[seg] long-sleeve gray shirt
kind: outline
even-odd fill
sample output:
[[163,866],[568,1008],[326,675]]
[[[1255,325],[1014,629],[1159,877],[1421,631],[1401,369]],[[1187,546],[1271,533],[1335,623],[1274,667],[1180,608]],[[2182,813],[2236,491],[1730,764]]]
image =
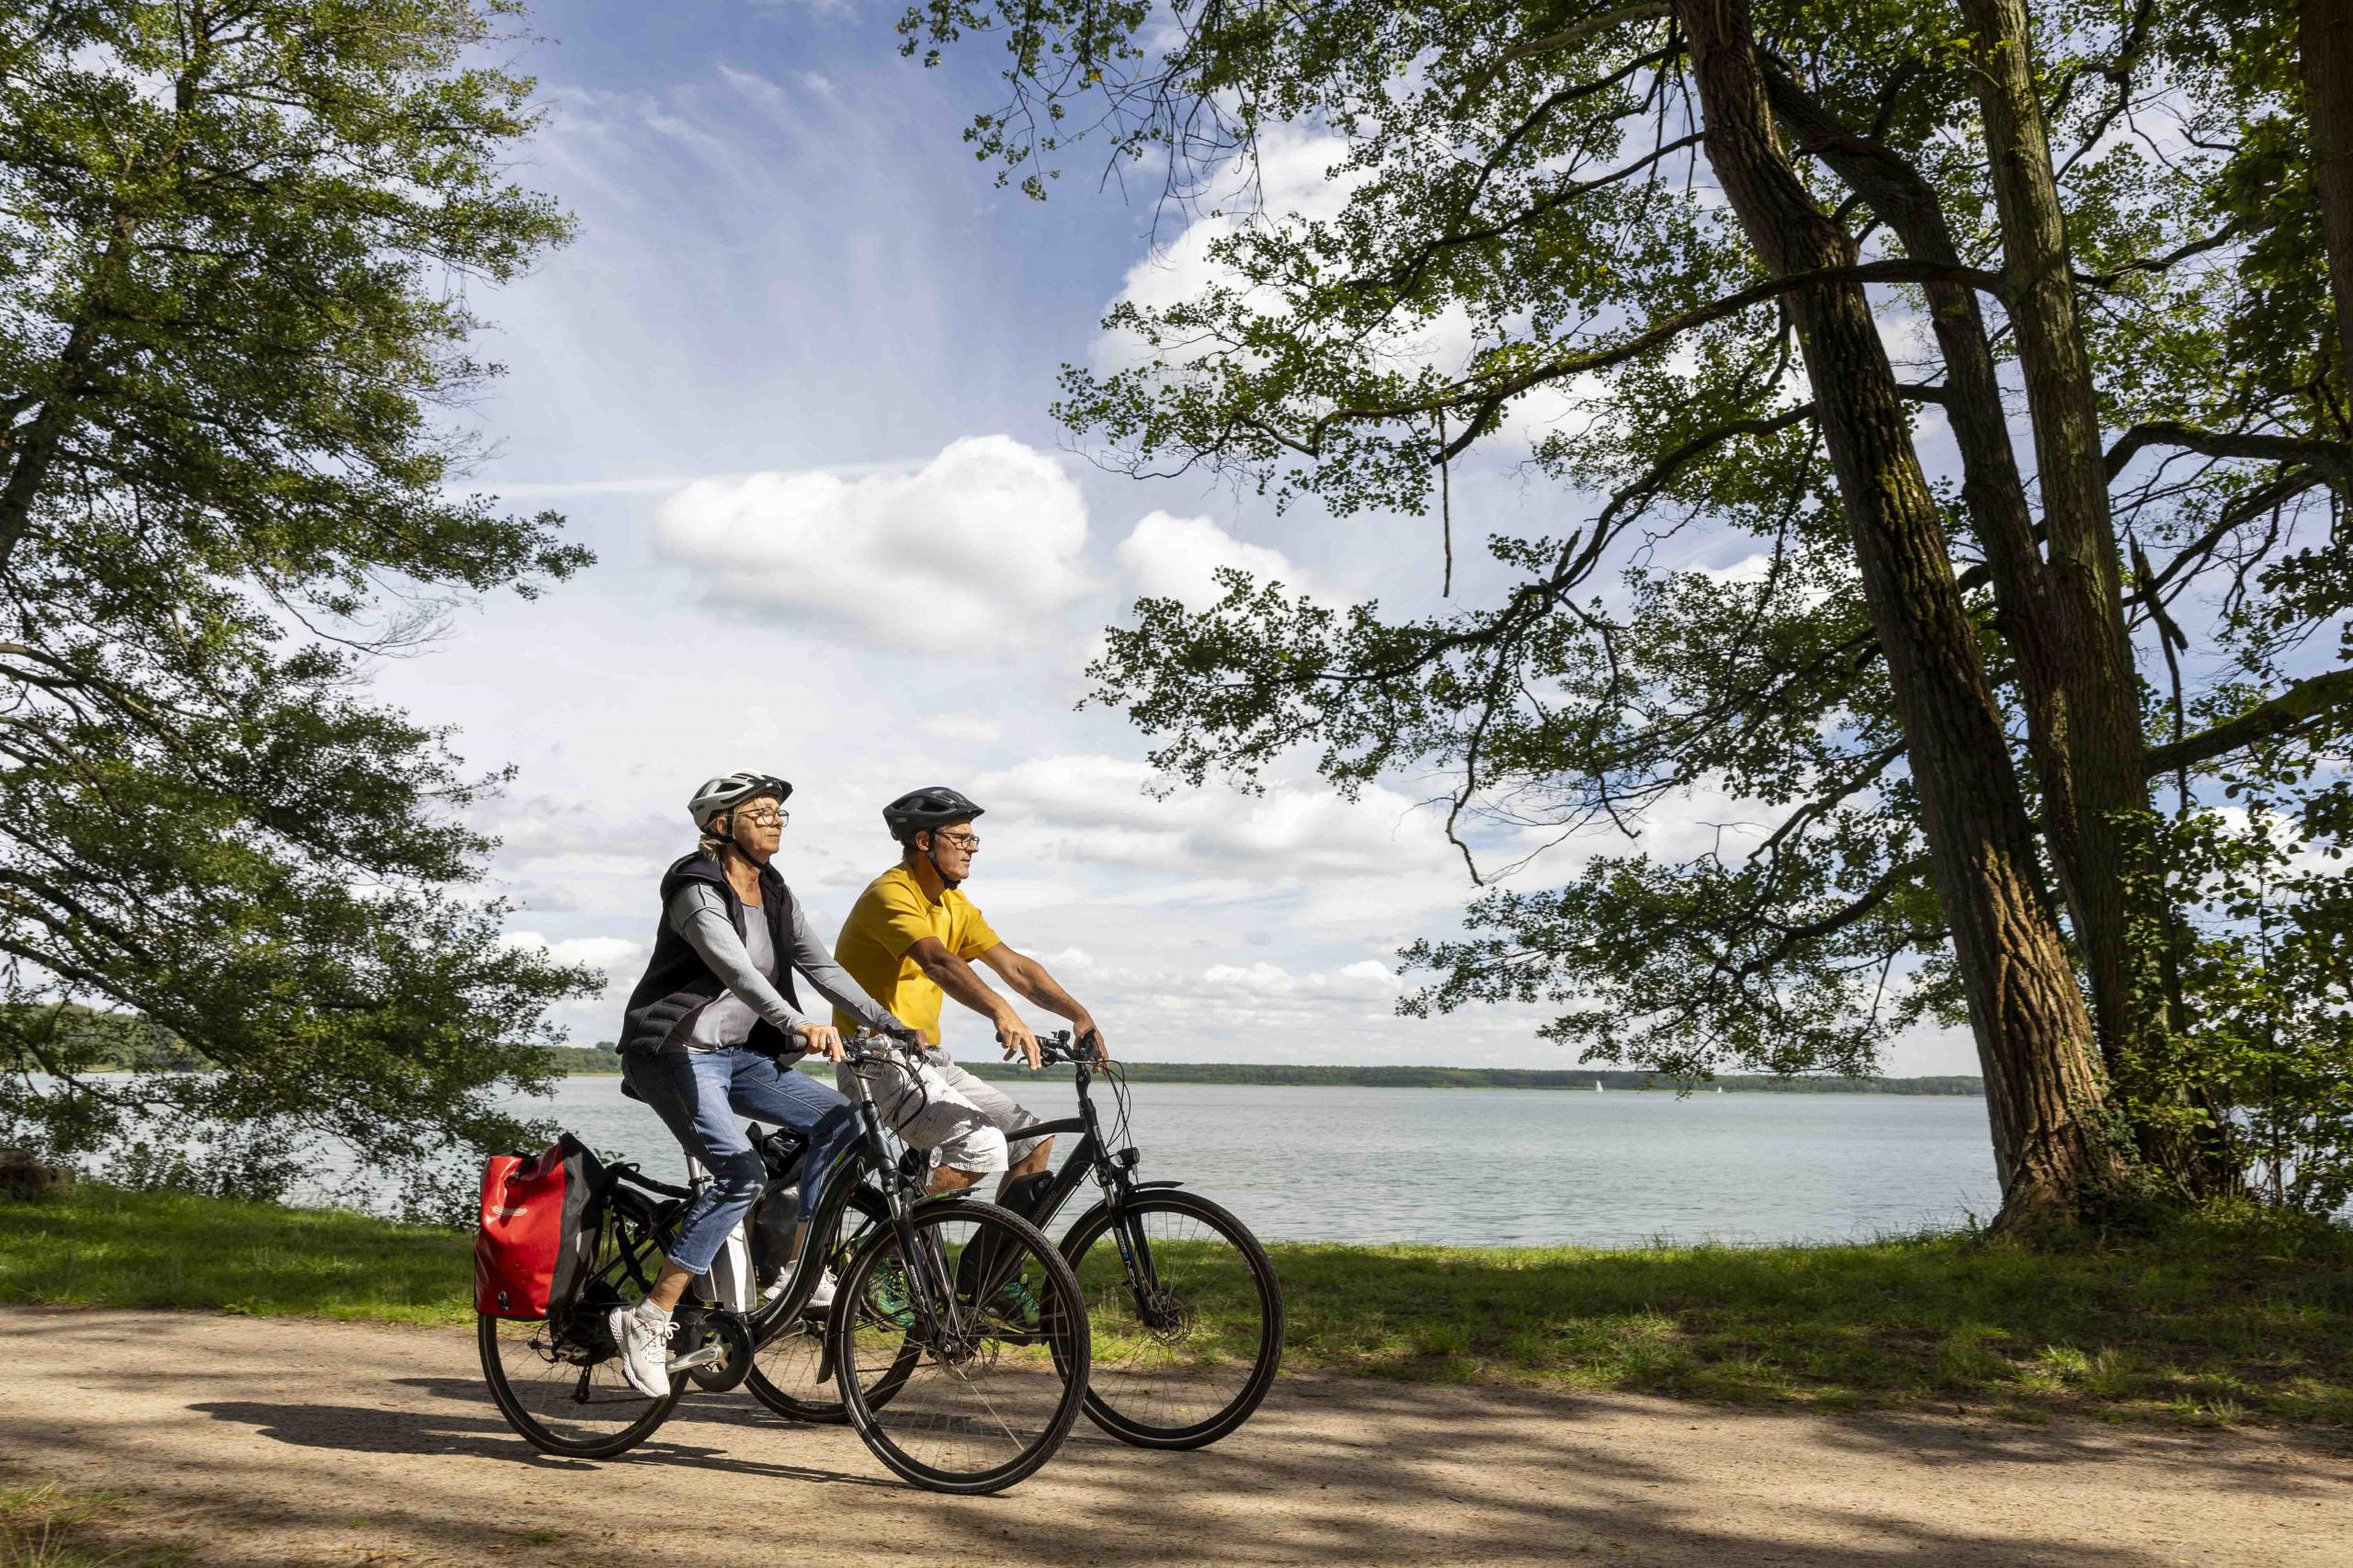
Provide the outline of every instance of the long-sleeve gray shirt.
[[[756,1021],[764,1019],[784,1032],[810,1020],[789,1003],[776,985],[782,971],[761,905],[747,904],[747,936],[738,936],[721,893],[707,882],[689,881],[679,886],[665,908],[665,918],[726,986],[726,991],[699,1012],[686,1043],[699,1050],[739,1044],[747,1040]],[[906,1027],[868,995],[818,941],[799,902],[793,902],[792,953],[786,959],[822,996],[871,1028],[902,1034]]]

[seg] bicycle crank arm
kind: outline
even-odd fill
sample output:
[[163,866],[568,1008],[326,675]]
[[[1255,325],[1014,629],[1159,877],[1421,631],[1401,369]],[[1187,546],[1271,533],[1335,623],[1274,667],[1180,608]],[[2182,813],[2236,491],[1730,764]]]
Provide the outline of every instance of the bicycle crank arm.
[[726,1359],[727,1348],[724,1344],[708,1344],[670,1359],[665,1364],[666,1370],[673,1374],[697,1368],[715,1365]]

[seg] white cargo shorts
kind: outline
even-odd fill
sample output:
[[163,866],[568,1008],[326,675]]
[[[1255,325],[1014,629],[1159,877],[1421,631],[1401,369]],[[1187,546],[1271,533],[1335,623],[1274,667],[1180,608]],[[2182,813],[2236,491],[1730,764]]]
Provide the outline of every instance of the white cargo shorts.
[[[1028,1155],[1041,1140],[1018,1136],[1041,1119],[998,1089],[961,1068],[938,1047],[930,1047],[912,1072],[901,1062],[868,1064],[864,1076],[884,1126],[911,1146],[937,1151],[939,1163],[972,1176],[1005,1172]],[[837,1084],[846,1096],[856,1096],[856,1078],[850,1063],[836,1066]]]

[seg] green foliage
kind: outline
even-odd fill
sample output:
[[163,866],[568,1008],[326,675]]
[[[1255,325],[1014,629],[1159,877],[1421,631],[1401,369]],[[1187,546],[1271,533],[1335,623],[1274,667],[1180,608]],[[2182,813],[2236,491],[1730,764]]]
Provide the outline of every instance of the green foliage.
[[[1478,898],[1461,937],[1406,949],[1429,983],[1403,1004],[1416,1013],[1507,999],[1553,1007],[1546,1033],[1583,1054],[1688,1076],[1722,1066],[1867,1074],[1893,1032],[1962,1013],[1899,723],[1791,330],[1709,176],[1684,45],[1670,15],[1581,1],[1098,7],[1077,0],[966,0],[909,11],[904,30],[942,45],[992,28],[1018,41],[979,150],[1014,170],[1069,156],[1081,119],[1119,159],[1166,157],[1169,198],[1188,213],[1247,177],[1276,135],[1328,145],[1336,217],[1245,211],[1212,245],[1223,278],[1172,307],[1117,306],[1105,323],[1142,352],[1132,369],[1066,370],[1058,415],[1138,474],[1207,468],[1288,506],[1427,516],[1442,475],[1491,451],[1548,395],[1568,400],[1518,467],[1562,494],[1555,531],[1485,541],[1506,585],[1468,608],[1430,611],[1318,602],[1235,572],[1214,607],[1144,599],[1094,667],[1097,700],[1128,712],[1173,780],[1256,786],[1267,769],[1303,755],[1341,791],[1401,773],[1447,781],[1449,831],[1482,874],[1497,870],[1505,831],[1537,829],[1578,858]],[[2131,432],[2110,461],[2153,745],[2235,719],[2353,648],[2353,534],[2336,525],[2352,467],[2343,367],[2336,364],[2291,8],[2172,0],[2154,6],[2033,6],[2033,40],[2103,424]],[[1918,180],[1964,264],[2004,268],[1969,41],[1949,0],[1756,0],[1767,69]],[[2294,1075],[2245,1071],[2244,967],[2179,954],[2162,988],[2171,1032],[2129,1066],[2125,1111],[2218,1139]],[[2015,631],[1995,614],[1970,496],[1953,473],[1936,480],[1982,663],[2012,716],[2019,790],[2034,808]],[[1874,304],[1929,335],[1902,244],[1792,128],[1799,174],[1887,279]],[[1676,862],[1595,841],[1699,790],[1740,805],[1709,852]],[[2325,1142],[2343,1124],[2313,1108],[2342,1025],[2334,990],[2269,984],[2278,1038],[2311,1041],[2303,1131]],[[2279,746],[2306,778],[2277,809],[2307,828],[2330,811],[2344,732],[2324,713],[2300,715]],[[2332,869],[2276,885],[2320,952],[2336,950],[2348,901]],[[2182,847],[2236,829],[2214,812],[2226,750],[2185,767]],[[1938,400],[1944,365],[1932,344],[1893,367],[1919,409]],[[1662,562],[1745,555],[1756,570],[1721,574]],[[2165,884],[2195,912],[2197,866]]]
[[[498,944],[503,907],[458,897],[489,846],[454,816],[502,776],[469,772],[444,734],[365,699],[369,653],[425,635],[447,598],[563,577],[585,562],[551,514],[517,518],[452,487],[470,452],[454,414],[495,368],[471,358],[468,284],[507,280],[570,231],[563,216],[506,176],[531,119],[529,81],[473,62],[497,40],[498,0],[266,1],[240,6],[57,0],[0,15],[0,1136],[64,1159],[115,1159],[126,1176],[215,1190],[279,1191],[312,1138],[338,1138],[367,1165],[412,1176],[411,1202],[436,1208],[454,1200],[428,1176],[438,1154],[525,1135],[494,1108],[500,1085],[543,1083],[540,1013],[589,977]],[[79,1005],[133,1014],[217,1071],[101,1083],[83,1075],[103,1045],[65,1022]]]
[[[2202,1101],[2229,1108],[2222,1128],[2259,1196],[2271,1203],[2324,1216],[2341,1213],[2353,1199],[2353,913],[2341,861],[2353,787],[2340,777],[2315,790],[2291,748],[2255,747],[2227,775],[2235,810],[2190,812],[2162,824],[2158,840],[2172,904],[2193,917],[2169,933],[2150,933],[2150,949],[2165,953],[2184,1004],[2177,1033],[2157,1036],[2129,1069],[2145,1079],[2141,1096],[2194,1129],[2200,1121],[2189,1108]],[[2151,982],[2163,994],[2163,970]]]

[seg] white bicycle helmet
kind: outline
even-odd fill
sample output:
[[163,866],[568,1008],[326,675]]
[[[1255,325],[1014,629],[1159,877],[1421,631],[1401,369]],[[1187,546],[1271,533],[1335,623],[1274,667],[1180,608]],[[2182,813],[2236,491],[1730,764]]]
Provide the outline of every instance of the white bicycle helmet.
[[699,787],[689,801],[689,812],[698,830],[707,832],[713,819],[747,801],[772,794],[781,804],[792,792],[793,785],[779,778],[744,770],[712,778]]

